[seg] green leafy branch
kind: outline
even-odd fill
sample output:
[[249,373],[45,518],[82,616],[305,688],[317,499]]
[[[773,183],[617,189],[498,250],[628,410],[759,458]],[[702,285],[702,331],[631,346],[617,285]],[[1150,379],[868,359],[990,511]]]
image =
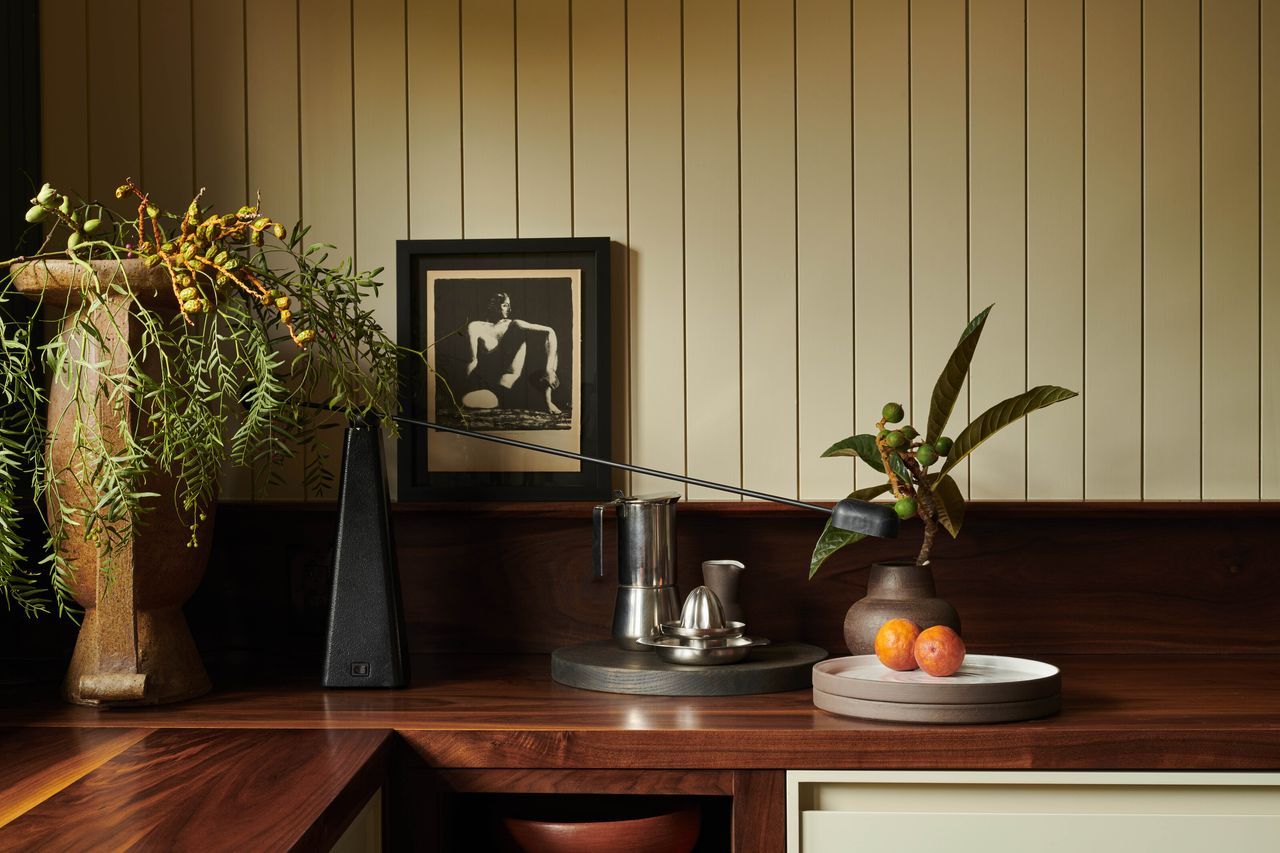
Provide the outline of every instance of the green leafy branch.
[[[967,502],[949,472],[991,436],[1038,409],[1075,397],[1078,393],[1054,385],[1039,386],[997,403],[966,426],[954,440],[943,434],[970,369],[985,323],[993,306],[988,306],[968,323],[935,384],[931,398],[926,434],[922,435],[909,423],[897,427],[906,417],[901,403],[886,403],[875,433],[857,434],[832,445],[821,456],[854,456],[877,472],[888,476],[889,483],[853,492],[849,497],[865,501],[891,491],[895,499],[894,510],[903,520],[918,516],[924,527],[923,543],[916,561],[919,566],[927,563],[938,526],[956,538],[963,524]],[[862,539],[866,536],[836,529],[828,522],[815,544],[809,567],[810,579],[833,553]],[[928,470],[942,460],[941,468],[933,473]]]

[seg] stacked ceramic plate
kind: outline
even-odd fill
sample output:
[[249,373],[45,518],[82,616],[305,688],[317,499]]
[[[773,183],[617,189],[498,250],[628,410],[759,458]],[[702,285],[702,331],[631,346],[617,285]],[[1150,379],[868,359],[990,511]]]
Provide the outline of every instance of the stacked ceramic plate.
[[933,677],[918,670],[903,672],[888,669],[872,654],[824,660],[813,667],[813,701],[817,707],[838,715],[890,721],[947,724],[993,723],[1032,719],[1056,713],[1061,706],[1059,669],[1051,665],[1021,658],[969,654],[958,672],[949,677]]

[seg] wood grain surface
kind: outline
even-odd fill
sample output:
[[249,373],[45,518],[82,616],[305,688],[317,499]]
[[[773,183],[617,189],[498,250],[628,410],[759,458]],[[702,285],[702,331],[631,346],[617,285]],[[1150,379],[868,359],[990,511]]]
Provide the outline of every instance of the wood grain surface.
[[708,770],[653,770],[637,773],[633,770],[538,770],[516,769],[442,769],[435,775],[453,791],[471,793],[593,794],[604,792],[620,794],[705,795],[734,795],[736,773],[732,771]]
[[740,771],[734,773],[733,846],[734,853],[762,853],[784,849],[786,837],[786,773],[782,770]]
[[72,729],[0,729],[0,813],[0,828],[146,737],[152,730],[139,728],[110,729],[76,728]]
[[1024,723],[946,728],[876,722],[833,716],[813,707],[810,690],[737,697],[668,697],[608,694],[570,688],[551,681],[547,656],[506,657],[442,656],[414,660],[414,682],[405,690],[323,691],[314,681],[291,685],[216,690],[207,700],[116,715],[61,704],[53,694],[0,711],[0,725],[223,728],[394,729],[430,767],[535,769],[656,769],[897,768],[1280,769],[1280,656],[1162,655],[1061,655],[1042,658],[1062,670],[1063,712],[1052,717]]
[[[958,607],[970,649],[1017,656],[1072,653],[1280,653],[1280,639],[1269,628],[1280,609],[1280,573],[1275,572],[1274,532],[1280,504],[973,504],[960,539],[941,536],[934,561],[938,593]],[[394,511],[408,640],[413,652],[549,653],[559,647],[608,637],[617,583],[612,553],[603,580],[592,580],[589,504],[398,505]],[[213,560],[204,584],[186,610],[207,663],[252,668],[266,678],[292,667],[313,672],[321,665],[328,602],[334,508],[272,506],[272,537],[261,536],[263,508],[224,503],[220,508]],[[834,555],[812,581],[806,580],[808,560],[822,518],[805,510],[749,502],[678,505],[678,584],[683,593],[700,584],[702,560],[734,557],[747,565],[740,592],[749,631],[779,642],[800,641],[840,653],[845,610],[865,593],[866,567],[873,561],[913,554],[919,527],[909,524],[900,540],[865,540]],[[612,550],[616,531],[608,528],[605,547]]]
[[217,849],[328,850],[384,778],[385,751],[389,737],[386,732],[278,731],[245,732],[171,730],[154,732],[4,827],[0,849],[43,850],[125,849],[206,850]]

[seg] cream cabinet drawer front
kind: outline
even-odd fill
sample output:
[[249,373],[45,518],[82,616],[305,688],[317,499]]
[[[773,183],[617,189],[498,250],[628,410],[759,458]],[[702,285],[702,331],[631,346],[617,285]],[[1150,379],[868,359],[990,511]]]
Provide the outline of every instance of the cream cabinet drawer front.
[[790,853],[856,853],[860,851],[890,851],[894,853],[990,853],[1034,851],[1156,853],[1254,853],[1280,853],[1280,773],[981,771],[797,771],[787,772],[787,848]]
[[1081,853],[1138,853],[1145,850],[1161,853],[1201,853],[1228,848],[1234,853],[1275,853],[1280,847],[1280,817],[1268,815],[1066,814],[1020,813],[884,813],[807,811],[802,816],[802,852],[807,853],[857,853],[861,851],[893,851],[897,853],[971,853]]

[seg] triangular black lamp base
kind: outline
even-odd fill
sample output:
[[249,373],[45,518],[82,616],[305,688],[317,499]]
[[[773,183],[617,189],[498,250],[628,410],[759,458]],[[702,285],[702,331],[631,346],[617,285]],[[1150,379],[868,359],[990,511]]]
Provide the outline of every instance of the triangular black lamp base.
[[380,433],[377,424],[348,426],[345,435],[339,499],[339,513],[323,683],[325,687],[391,688],[405,686],[410,676],[398,573]]

